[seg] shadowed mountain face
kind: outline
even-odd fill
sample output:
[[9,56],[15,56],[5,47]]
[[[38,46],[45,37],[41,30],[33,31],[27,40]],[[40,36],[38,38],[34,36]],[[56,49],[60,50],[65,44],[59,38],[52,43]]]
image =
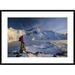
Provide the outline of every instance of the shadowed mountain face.
[[42,30],[35,28],[37,29],[32,29],[34,28],[27,30],[26,38],[27,37],[28,39],[28,37],[32,40],[66,40],[67,38],[67,34],[63,34],[57,33],[53,31],[40,31]]
[[54,40],[63,40],[67,39],[67,35],[62,34],[51,31],[45,31],[42,33],[46,36],[44,37],[47,37],[47,39]]

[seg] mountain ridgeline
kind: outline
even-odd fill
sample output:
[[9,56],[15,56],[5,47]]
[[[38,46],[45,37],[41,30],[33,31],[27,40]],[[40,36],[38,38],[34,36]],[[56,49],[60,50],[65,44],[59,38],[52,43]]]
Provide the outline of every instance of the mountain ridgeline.
[[27,29],[27,34],[25,34],[29,37],[30,37],[31,40],[67,40],[67,34],[62,34],[52,31],[47,31],[49,30],[42,31],[38,28],[32,28],[28,30]]

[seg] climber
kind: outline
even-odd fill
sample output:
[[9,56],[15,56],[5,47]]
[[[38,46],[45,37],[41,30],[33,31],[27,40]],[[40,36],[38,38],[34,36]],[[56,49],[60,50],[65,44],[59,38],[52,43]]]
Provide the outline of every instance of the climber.
[[23,53],[23,51],[26,51],[24,39],[23,41],[23,35],[19,37],[19,40],[21,44],[20,47],[20,53]]

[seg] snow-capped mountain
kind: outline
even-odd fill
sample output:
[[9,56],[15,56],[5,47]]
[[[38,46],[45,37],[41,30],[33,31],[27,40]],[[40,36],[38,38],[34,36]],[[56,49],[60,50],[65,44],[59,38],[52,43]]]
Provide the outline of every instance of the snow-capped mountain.
[[42,31],[38,28],[32,28],[27,31],[27,37],[28,35],[27,39],[29,36],[31,40],[63,40],[67,39],[67,35],[54,32],[55,31]]
[[[67,46],[65,42],[64,44],[63,41],[59,41],[63,39],[63,40],[67,39],[67,34],[61,34],[51,31],[42,31],[38,28],[32,28],[27,30],[26,29],[26,34],[27,35],[23,36],[25,44],[26,49],[28,53],[24,53],[26,54],[22,53],[21,56],[24,57],[29,57],[33,56],[40,57],[47,57],[62,56],[67,56]],[[9,57],[13,56],[14,58],[16,56],[16,52],[19,53],[20,47],[20,46],[19,42],[11,42],[13,43],[9,43],[9,47],[8,54]],[[63,55],[63,53],[66,54],[66,55]]]
[[42,32],[44,35],[46,39],[55,40],[63,40],[67,39],[67,35],[62,34],[51,31],[46,31]]

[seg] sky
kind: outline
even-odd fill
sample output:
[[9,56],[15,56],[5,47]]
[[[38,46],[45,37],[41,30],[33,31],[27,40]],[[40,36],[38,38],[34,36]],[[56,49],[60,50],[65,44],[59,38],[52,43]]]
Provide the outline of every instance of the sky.
[[32,27],[36,27],[35,26],[39,27],[42,31],[47,31],[45,30],[51,31],[49,30],[54,31],[60,33],[66,33],[67,31],[67,18],[66,17],[62,17],[58,18],[60,17],[50,18],[52,17],[48,18],[50,17],[46,18],[47,17],[43,18],[39,17],[41,18],[38,17],[38,18],[31,17],[33,18],[28,18],[24,17],[26,18],[20,18],[22,17],[18,18],[14,17],[16,18],[9,17],[8,20],[8,28],[13,27],[11,28],[17,29],[21,29],[26,30]]

